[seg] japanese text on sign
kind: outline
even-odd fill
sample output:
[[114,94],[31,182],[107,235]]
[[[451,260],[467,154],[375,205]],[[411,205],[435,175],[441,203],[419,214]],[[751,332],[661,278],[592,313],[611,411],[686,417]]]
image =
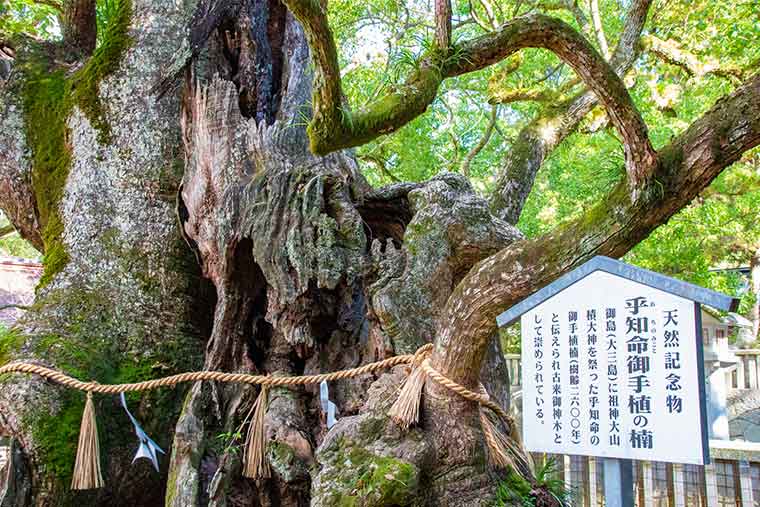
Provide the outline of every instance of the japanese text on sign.
[[700,389],[694,301],[601,271],[595,271],[522,315],[523,353],[523,423],[525,446],[531,451],[700,464],[704,463]]

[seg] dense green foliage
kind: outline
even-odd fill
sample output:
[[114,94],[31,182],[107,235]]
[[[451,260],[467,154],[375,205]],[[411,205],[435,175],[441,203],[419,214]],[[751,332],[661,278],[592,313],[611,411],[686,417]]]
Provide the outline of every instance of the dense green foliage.
[[58,16],[59,12],[53,6],[29,0],[3,0],[0,4],[0,36],[7,34],[24,33],[38,37],[52,37],[60,33],[60,28]]
[[[488,193],[518,133],[528,122],[579,90],[574,72],[547,51],[526,49],[522,54],[483,71],[446,81],[437,99],[426,113],[396,133],[360,147],[358,154],[365,173],[375,185],[400,180],[421,181],[443,170],[462,171],[467,154],[483,140],[494,101],[516,91],[531,92],[540,100],[513,101],[497,105],[497,119],[491,136],[471,163],[468,173],[476,189]],[[643,39],[654,36],[690,54],[699,65],[696,70],[677,65],[644,47],[632,71],[625,77],[635,102],[648,125],[655,148],[663,146],[740,82],[740,77],[752,74],[760,61],[758,38],[760,4],[756,2],[656,0],[651,8]],[[751,253],[760,247],[760,234],[754,224],[753,211],[760,202],[760,156],[755,149],[722,175],[705,194],[627,256],[628,261],[733,294],[744,284],[735,273],[711,272],[710,268],[747,266]],[[341,44],[344,84],[353,104],[364,104],[384,90],[394,87],[406,74],[432,38],[432,18],[427,4],[380,1],[361,3],[350,0],[331,1],[330,16]],[[599,107],[582,122],[579,129],[552,153],[539,173],[518,225],[527,236],[535,236],[574,216],[602,197],[623,174],[623,147]],[[570,23],[595,42],[588,2],[504,1],[479,0],[454,2],[454,41],[487,32],[513,16],[542,11]],[[598,1],[607,41],[614,49],[630,2],[619,0]],[[745,310],[755,299],[747,293],[742,305]]]
[[553,459],[549,459],[542,465],[537,467],[536,474],[536,487],[512,470],[507,471],[506,477],[500,483],[497,489],[494,507],[518,506],[523,507],[533,507],[537,504],[536,493],[540,490],[554,498],[560,505],[572,505],[573,496],[572,491],[567,490],[564,481],[559,475],[556,463]]

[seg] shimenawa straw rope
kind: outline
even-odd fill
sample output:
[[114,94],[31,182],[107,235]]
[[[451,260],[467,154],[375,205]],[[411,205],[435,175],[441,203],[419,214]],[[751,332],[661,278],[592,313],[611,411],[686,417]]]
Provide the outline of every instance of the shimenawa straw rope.
[[[12,373],[24,373],[37,375],[69,388],[88,392],[80,434],[72,489],[86,489],[102,487],[98,438],[92,397],[92,393],[109,394],[150,390],[188,382],[207,381],[261,385],[262,389],[251,410],[253,411],[245,444],[244,476],[254,478],[270,477],[266,456],[266,445],[264,421],[268,402],[268,390],[272,387],[316,384],[354,377],[404,364],[411,364],[413,368],[388,415],[405,429],[418,422],[420,413],[420,401],[425,382],[428,377],[464,398],[480,405],[480,419],[492,463],[498,466],[512,466],[519,473],[532,481],[534,472],[529,455],[523,450],[513,418],[490,398],[481,385],[482,393],[476,393],[442,375],[431,366],[428,357],[432,351],[432,343],[419,348],[415,354],[401,355],[355,368],[326,374],[299,376],[277,376],[207,371],[188,372],[158,379],[128,384],[100,384],[96,382],[83,382],[56,370],[27,362],[14,362],[0,367],[0,375]],[[506,437],[483,410],[488,409],[509,427],[510,438]]]

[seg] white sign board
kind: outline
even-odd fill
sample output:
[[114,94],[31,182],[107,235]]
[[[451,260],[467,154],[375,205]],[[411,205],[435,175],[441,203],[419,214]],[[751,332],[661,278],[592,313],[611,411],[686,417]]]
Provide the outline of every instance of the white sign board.
[[706,441],[703,414],[704,379],[700,377],[700,354],[697,348],[697,307],[693,301],[607,272],[594,271],[525,313],[521,316],[522,348],[522,403],[524,442],[528,451],[698,464],[705,464]]

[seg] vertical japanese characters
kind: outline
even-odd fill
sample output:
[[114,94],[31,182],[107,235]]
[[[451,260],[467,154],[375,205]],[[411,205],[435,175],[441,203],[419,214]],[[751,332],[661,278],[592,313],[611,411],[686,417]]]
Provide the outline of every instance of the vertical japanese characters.
[[533,327],[534,333],[533,338],[535,365],[535,369],[534,380],[536,388],[535,401],[535,417],[538,422],[543,425],[545,420],[544,415],[544,353],[543,349],[544,345],[542,319],[537,313],[533,320]]
[[551,325],[552,347],[552,425],[554,433],[554,444],[562,444],[563,431],[562,420],[563,415],[562,408],[562,381],[560,357],[560,331],[559,314],[553,312]]
[[580,385],[579,351],[578,328],[578,314],[575,310],[568,313],[569,349],[569,380],[570,402],[570,441],[577,446],[581,441],[581,430]]
[[600,443],[600,409],[599,386],[599,364],[597,356],[598,352],[597,347],[598,340],[597,329],[597,314],[595,309],[587,310],[587,344],[588,348],[587,355],[589,378],[588,401],[589,399],[589,443],[596,448]]
[[[630,431],[629,439],[632,448],[652,448],[653,442],[653,433],[649,427],[652,403],[650,374],[651,368],[651,354],[654,350],[655,340],[650,334],[650,322],[647,310],[655,305],[648,302],[646,297],[638,296],[626,300],[626,345],[627,349],[626,366],[628,374],[628,386],[632,391],[628,397],[628,409],[633,425]],[[655,323],[653,319],[651,323],[653,328]]]
[[681,378],[681,367],[680,334],[678,328],[677,313],[678,309],[664,310],[664,346],[666,350],[665,357],[665,373],[666,389],[668,393],[666,396],[666,408],[670,414],[683,412],[683,404]]
[[620,432],[619,390],[617,360],[616,310],[614,307],[608,307],[605,311],[606,320],[607,364],[608,400],[608,415],[609,419],[608,442],[609,446],[619,447],[621,445]]

